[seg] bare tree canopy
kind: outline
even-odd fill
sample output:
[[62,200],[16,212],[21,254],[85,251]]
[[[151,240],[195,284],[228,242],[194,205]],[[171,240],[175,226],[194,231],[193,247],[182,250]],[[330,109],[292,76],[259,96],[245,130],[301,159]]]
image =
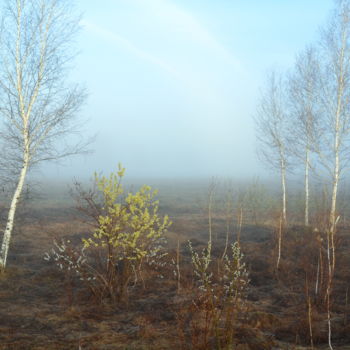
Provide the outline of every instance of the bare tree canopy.
[[305,225],[309,226],[309,185],[310,169],[313,168],[312,163],[320,147],[320,143],[322,132],[321,128],[322,122],[322,115],[319,102],[320,84],[320,65],[317,51],[312,47],[308,47],[299,55],[296,60],[294,69],[289,76],[288,83],[288,107],[290,115],[289,128],[290,129],[289,138],[290,148],[294,156],[304,164],[304,184],[305,192],[304,221]]
[[85,91],[77,85],[71,85],[67,83],[69,68],[75,52],[71,49],[75,35],[79,27],[79,18],[72,16],[72,2],[67,0],[7,0],[4,5],[2,13],[2,26],[0,52],[0,117],[1,123],[0,140],[2,149],[6,151],[1,154],[1,169],[18,176],[17,184],[11,203],[0,256],[0,265],[5,266],[10,239],[17,205],[20,198],[27,173],[30,167],[42,161],[56,159],[80,152],[85,145],[81,143],[73,144],[69,143],[71,134],[78,132],[77,113],[85,99]]
[[258,144],[258,154],[264,162],[271,167],[279,169],[281,177],[282,197],[282,213],[283,221],[286,222],[286,173],[289,163],[288,136],[288,116],[286,106],[286,99],[284,87],[284,79],[276,73],[272,71],[267,80],[267,84],[265,89],[262,93],[255,119]]
[[7,169],[11,164],[18,170],[18,164],[22,164],[26,154],[31,165],[43,160],[54,159],[77,152],[76,146],[69,145],[67,138],[71,133],[77,131],[76,114],[85,98],[85,92],[77,85],[69,86],[66,82],[70,62],[75,53],[71,48],[73,40],[78,29],[78,18],[71,17],[72,9],[71,2],[59,0],[7,0],[3,12],[3,20],[0,51],[0,113],[2,125],[1,134],[1,141],[6,149],[6,161],[4,165]]
[[329,217],[329,230],[334,233],[337,214],[337,199],[339,183],[345,170],[348,169],[350,158],[350,8],[350,0],[337,0],[335,9],[327,24],[321,32],[320,39],[313,47],[309,46],[297,57],[293,71],[287,78],[278,78],[274,75],[269,76],[268,83],[263,92],[256,117],[257,137],[259,144],[258,151],[263,160],[274,167],[282,169],[290,165],[290,155],[297,159],[299,164],[301,159],[304,169],[305,191],[305,225],[309,224],[309,171],[314,165],[319,174],[327,173],[331,190],[331,205]]

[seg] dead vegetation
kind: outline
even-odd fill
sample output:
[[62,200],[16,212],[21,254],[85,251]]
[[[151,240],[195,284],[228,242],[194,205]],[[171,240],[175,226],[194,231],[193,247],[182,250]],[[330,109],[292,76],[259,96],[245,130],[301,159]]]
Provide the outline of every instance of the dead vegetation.
[[[198,279],[194,273],[187,239],[191,238],[193,250],[199,253],[207,247],[208,223],[205,214],[178,211],[172,218],[174,224],[167,234],[169,243],[167,261],[160,279],[159,272],[148,266],[144,273],[144,283],[129,283],[127,302],[120,303],[105,299],[99,301],[77,277],[63,273],[43,259],[44,253],[50,249],[53,238],[65,238],[77,246],[91,229],[89,225],[78,220],[76,213],[67,216],[67,211],[57,211],[57,218],[53,214],[55,209],[44,208],[45,219],[22,225],[20,235],[16,234],[8,270],[0,279],[0,349],[215,349],[320,349],[327,348],[328,336],[326,292],[327,276],[325,256],[320,263],[320,251],[324,252],[325,233],[300,226],[292,226],[285,230],[281,246],[281,258],[278,270],[276,269],[277,245],[276,227],[243,223],[241,231],[240,246],[249,276],[249,284],[244,295],[235,295],[231,300],[225,299],[224,290],[220,285],[223,270],[222,257],[226,241],[226,219],[215,209],[213,213],[212,228],[214,234],[211,252],[212,289],[199,290]],[[350,241],[347,227],[339,227],[335,242],[337,251],[336,269],[333,279],[331,305],[332,339],[333,345],[340,349],[350,342],[348,273]],[[229,243],[235,242],[236,236],[234,221]]]

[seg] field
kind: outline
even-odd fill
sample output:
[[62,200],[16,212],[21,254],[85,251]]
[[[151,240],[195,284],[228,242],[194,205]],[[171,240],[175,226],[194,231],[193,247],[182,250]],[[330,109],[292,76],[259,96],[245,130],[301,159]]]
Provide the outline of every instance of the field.
[[[163,182],[159,183],[160,212],[169,214],[173,223],[167,234],[168,265],[164,267],[161,279],[151,268],[145,272],[144,283],[129,283],[127,300],[117,303],[95,300],[79,279],[59,270],[55,264],[44,260],[44,255],[53,247],[53,240],[68,239],[76,246],[91,230],[91,226],[74,208],[74,204],[65,185],[43,186],[40,198],[23,204],[19,214],[6,272],[0,276],[0,349],[6,350],[55,349],[135,349],[244,349],[248,350],[328,348],[328,319],[324,296],[325,281],[319,271],[323,265],[318,264],[318,257],[324,246],[316,243],[325,238],[322,232],[292,223],[284,230],[281,245],[281,257],[278,270],[275,265],[278,255],[277,245],[278,222],[266,200],[245,207],[239,212],[236,202],[232,208],[231,224],[229,228],[229,243],[235,242],[239,233],[240,246],[249,275],[250,282],[246,292],[236,304],[237,310],[230,322],[230,347],[226,347],[215,338],[226,336],[218,307],[211,309],[198,303],[195,309],[191,305],[191,301],[197,294],[188,241],[192,240],[192,245],[197,252],[206,246],[208,238],[208,184],[204,181]],[[336,268],[333,282],[330,308],[331,312],[332,342],[335,349],[350,349],[350,330],[348,290],[350,273],[350,246],[349,227],[340,224],[336,237]],[[224,207],[225,190],[221,189],[215,193],[212,209],[213,261],[219,261],[225,247],[227,224]],[[214,332],[203,324],[202,314],[208,318],[214,319],[219,314]],[[181,280],[176,279],[173,262],[178,255]],[[316,274],[320,277],[318,299],[314,294]]]

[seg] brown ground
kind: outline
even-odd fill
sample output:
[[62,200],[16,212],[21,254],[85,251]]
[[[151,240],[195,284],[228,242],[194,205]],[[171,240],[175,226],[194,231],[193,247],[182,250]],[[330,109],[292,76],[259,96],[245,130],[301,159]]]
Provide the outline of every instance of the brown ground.
[[[176,311],[187,296],[186,290],[178,294],[175,280],[160,280],[153,277],[146,281],[146,290],[136,287],[130,290],[129,304],[119,305],[98,305],[92,302],[87,293],[76,280],[72,286],[57,268],[43,260],[44,253],[50,249],[53,237],[68,237],[73,241],[79,242],[81,236],[89,228],[73,217],[68,209],[46,208],[27,215],[19,224],[11,248],[7,272],[0,277],[0,350],[61,349],[129,349],[181,349]],[[250,273],[251,284],[248,296],[249,311],[245,316],[246,324],[238,326],[237,349],[255,350],[274,349],[303,349],[310,345],[307,302],[305,296],[307,274],[315,270],[313,254],[315,250],[313,233],[294,228],[289,230],[284,237],[281,266],[278,275],[274,270],[275,258],[275,232],[270,228],[245,225],[242,234],[242,247]],[[335,349],[350,349],[350,324],[348,315],[349,309],[347,298],[350,270],[350,230],[343,228],[338,235],[337,266],[332,308],[333,340]],[[207,230],[205,217],[200,213],[188,213],[177,210],[169,237],[170,244],[174,244],[178,237],[181,241],[182,263],[184,271],[189,269],[188,254],[186,240],[192,236],[195,246],[205,239]],[[327,318],[323,305],[315,305],[313,311],[313,332],[315,348],[327,349]],[[213,232],[224,232],[224,222],[218,216],[214,223]],[[213,251],[222,252],[224,237],[220,233]],[[309,283],[313,285],[314,276],[310,276]]]

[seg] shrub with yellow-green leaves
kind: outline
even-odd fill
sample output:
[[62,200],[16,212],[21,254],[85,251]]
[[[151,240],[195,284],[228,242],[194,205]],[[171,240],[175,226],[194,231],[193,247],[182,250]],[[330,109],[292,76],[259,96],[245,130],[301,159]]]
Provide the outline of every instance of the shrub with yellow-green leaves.
[[165,239],[164,235],[171,223],[168,216],[161,217],[158,212],[159,203],[155,198],[157,192],[152,190],[150,186],[143,186],[135,193],[130,192],[125,194],[121,181],[126,170],[119,165],[119,170],[108,177],[95,175],[95,179],[97,190],[101,202],[96,207],[100,208],[96,227],[91,236],[83,239],[84,249],[98,249],[106,260],[101,266],[105,266],[105,271],[100,271],[101,277],[97,276],[97,281],[101,281],[106,292],[114,298],[120,299],[126,296],[128,286],[133,278],[135,284],[139,278],[143,281],[142,272],[144,263],[156,265],[162,265],[161,259],[165,254],[164,247]]
[[102,212],[98,219],[98,226],[91,237],[83,240],[85,248],[89,248],[91,245],[97,247],[110,248],[118,260],[141,261],[145,258],[152,256],[157,255],[162,248],[160,244],[165,232],[170,224],[168,216],[161,218],[158,214],[159,202],[154,199],[157,192],[151,190],[151,186],[142,186],[140,190],[135,193],[129,193],[123,198],[123,189],[120,182],[124,174],[124,169],[119,169],[118,174],[111,174],[109,178],[96,176],[97,187],[103,196],[103,201]]
[[128,289],[131,284],[136,285],[139,280],[144,284],[143,273],[145,265],[150,265],[159,270],[164,264],[163,259],[166,254],[165,245],[166,241],[164,235],[171,223],[168,217],[159,215],[159,203],[155,197],[157,192],[152,190],[150,186],[143,186],[136,192],[126,192],[121,184],[126,170],[119,165],[118,171],[108,177],[95,175],[94,189],[86,190],[79,184],[75,184],[75,198],[78,204],[78,209],[89,218],[89,222],[93,224],[91,235],[82,239],[84,253],[86,257],[84,269],[89,271],[94,277],[88,281],[92,284],[90,289],[102,300],[107,296],[114,301],[119,301],[128,297]]

